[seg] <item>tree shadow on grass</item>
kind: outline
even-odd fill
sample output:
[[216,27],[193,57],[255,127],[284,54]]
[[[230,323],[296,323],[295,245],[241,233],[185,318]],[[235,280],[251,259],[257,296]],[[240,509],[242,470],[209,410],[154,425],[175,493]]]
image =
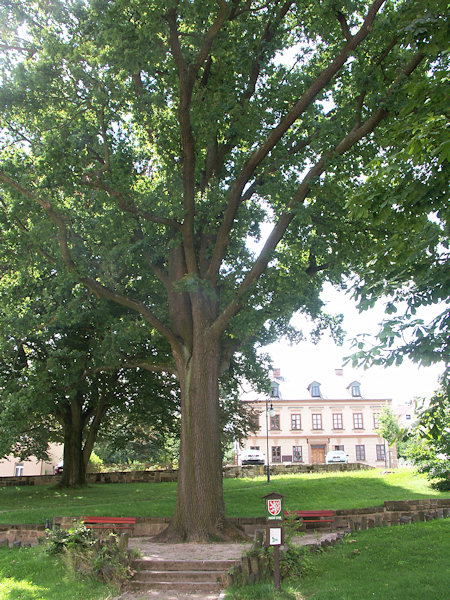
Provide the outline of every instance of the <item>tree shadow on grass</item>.
[[383,475],[379,470],[355,473],[292,475],[273,476],[269,485],[263,478],[246,482],[242,487],[237,483],[225,487],[225,497],[228,516],[264,516],[264,502],[259,498],[270,491],[275,491],[284,495],[284,507],[288,510],[329,509],[334,510],[360,508],[383,505],[385,501],[422,499],[446,497],[445,493],[440,493],[430,488],[424,477],[412,473],[390,473]]

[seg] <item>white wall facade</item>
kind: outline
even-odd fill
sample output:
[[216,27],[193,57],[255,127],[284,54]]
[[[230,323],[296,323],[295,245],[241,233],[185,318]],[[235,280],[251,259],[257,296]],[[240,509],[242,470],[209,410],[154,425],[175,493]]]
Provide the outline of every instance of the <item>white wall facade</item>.
[[33,457],[23,461],[14,456],[10,456],[0,461],[0,477],[46,475],[53,474],[53,469],[58,463],[62,461],[63,453],[63,445],[59,444],[50,444],[48,452],[50,461],[37,460],[37,459]]
[[[395,467],[397,463],[395,447],[390,449],[379,436],[376,430],[376,417],[383,407],[392,403],[391,399],[369,399],[361,397],[350,397],[346,399],[325,399],[321,397],[293,400],[285,400],[280,397],[270,397],[266,405],[266,400],[243,400],[247,406],[252,407],[258,414],[258,427],[255,434],[250,434],[243,444],[244,449],[258,448],[265,453],[267,462],[267,438],[268,442],[270,463],[302,463],[307,464],[324,463],[326,453],[330,450],[344,450],[348,456],[348,462],[353,463],[358,462],[376,467]],[[266,429],[266,407],[272,405],[275,417],[268,417],[269,430]]]

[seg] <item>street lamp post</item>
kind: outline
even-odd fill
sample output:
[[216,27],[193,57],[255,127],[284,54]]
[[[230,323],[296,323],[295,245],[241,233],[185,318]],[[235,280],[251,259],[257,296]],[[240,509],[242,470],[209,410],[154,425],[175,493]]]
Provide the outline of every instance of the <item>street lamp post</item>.
[[266,396],[266,445],[267,467],[267,483],[270,483],[270,470],[269,447],[269,414],[272,418],[275,413],[272,402],[270,404],[270,409],[268,404],[269,400]]

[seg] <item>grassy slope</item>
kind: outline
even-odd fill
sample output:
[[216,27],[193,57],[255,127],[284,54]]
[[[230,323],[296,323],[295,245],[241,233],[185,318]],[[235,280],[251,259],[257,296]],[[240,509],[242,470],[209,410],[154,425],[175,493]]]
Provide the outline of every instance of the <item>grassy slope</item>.
[[306,599],[327,600],[422,600],[445,600],[449,599],[450,583],[450,520],[446,520],[387,528],[376,529],[358,533],[349,539],[356,539],[356,543],[345,542],[330,552],[315,556],[313,564],[314,571],[303,579],[300,589]]
[[85,580],[68,575],[60,559],[45,554],[42,547],[11,549],[0,548],[0,600],[108,600],[117,595],[117,589],[93,580]]
[[[339,473],[280,476],[273,477],[269,486],[264,478],[248,479],[224,479],[224,493],[227,515],[231,517],[264,516],[264,504],[260,497],[272,490],[285,495],[285,506],[289,509],[333,509],[362,507],[382,504],[386,500],[400,500],[449,496],[448,492],[441,493],[430,488],[426,478],[407,470],[385,475],[379,470],[350,473]],[[98,484],[74,490],[60,490],[52,486],[0,488],[0,523],[44,523],[46,518],[51,519],[55,516],[79,516],[89,514],[109,516],[171,516],[175,507],[176,483],[150,483],[146,484]]]
[[378,528],[356,533],[330,550],[307,557],[309,565],[307,574],[299,580],[293,578],[283,581],[281,593],[275,593],[271,581],[249,586],[228,588],[225,600],[448,600],[450,587],[449,557],[450,553],[450,519],[389,528]]

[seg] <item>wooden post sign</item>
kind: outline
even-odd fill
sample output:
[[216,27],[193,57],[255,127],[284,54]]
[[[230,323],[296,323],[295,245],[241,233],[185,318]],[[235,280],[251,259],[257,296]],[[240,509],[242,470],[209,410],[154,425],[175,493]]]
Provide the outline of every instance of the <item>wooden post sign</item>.
[[266,531],[266,546],[273,546],[274,550],[274,579],[275,589],[280,590],[280,575],[279,548],[284,542],[283,511],[283,501],[284,495],[273,492],[262,497],[266,503],[266,518],[267,522]]

